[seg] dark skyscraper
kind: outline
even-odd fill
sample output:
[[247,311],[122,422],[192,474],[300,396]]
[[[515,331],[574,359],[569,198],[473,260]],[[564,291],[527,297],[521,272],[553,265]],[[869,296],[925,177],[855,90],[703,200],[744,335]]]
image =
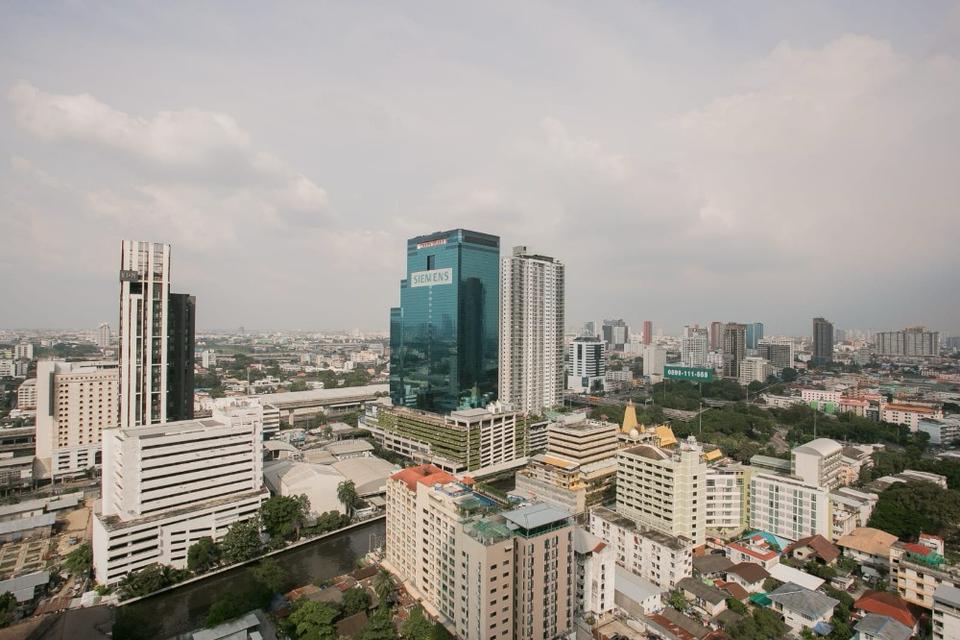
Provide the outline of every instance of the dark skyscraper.
[[193,419],[194,415],[194,371],[196,298],[188,294],[170,293],[168,301],[168,314],[167,402],[167,420],[172,421]]
[[833,358],[834,332],[833,324],[822,317],[813,318],[813,352],[812,363],[815,365],[821,365],[832,362]]
[[723,322],[714,321],[710,323],[709,332],[709,346],[710,350],[717,350],[722,348],[723,344],[723,339],[722,335],[723,331]]
[[737,323],[728,323],[723,326],[722,341],[723,371],[723,377],[738,378],[740,373],[740,365],[745,356],[745,351],[746,347],[745,343],[746,325]]
[[462,408],[482,406],[497,398],[499,262],[499,240],[497,236],[459,229],[411,238],[407,243],[406,276],[401,282],[399,307],[391,309],[391,351],[390,394],[394,404],[442,413]]

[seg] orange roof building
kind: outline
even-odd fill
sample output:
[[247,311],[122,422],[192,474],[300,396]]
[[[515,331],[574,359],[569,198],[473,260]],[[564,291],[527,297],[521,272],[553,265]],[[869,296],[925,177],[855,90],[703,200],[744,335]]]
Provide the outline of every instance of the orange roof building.
[[404,482],[410,491],[415,491],[417,483],[429,486],[439,484],[446,484],[457,480],[454,476],[447,472],[432,464],[425,464],[418,466],[404,469],[392,475],[389,479]]
[[905,600],[893,593],[881,591],[868,591],[854,603],[853,608],[855,610],[882,615],[893,619],[912,629],[916,628],[917,621]]

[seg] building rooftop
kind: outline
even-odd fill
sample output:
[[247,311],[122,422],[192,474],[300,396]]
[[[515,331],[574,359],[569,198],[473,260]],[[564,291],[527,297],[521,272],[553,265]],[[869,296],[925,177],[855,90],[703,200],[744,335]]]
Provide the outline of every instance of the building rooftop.
[[907,627],[898,621],[886,616],[870,613],[865,616],[856,624],[854,628],[858,633],[860,637],[869,637],[878,640],[909,640],[913,634],[912,629]]
[[417,466],[404,469],[390,476],[390,479],[404,482],[410,491],[415,491],[417,483],[426,485],[445,484],[456,481],[454,476],[434,465],[430,464]]
[[689,577],[684,577],[676,583],[678,587],[692,594],[699,599],[715,605],[726,600],[727,594],[714,586],[708,585],[695,578]]
[[484,518],[467,524],[464,529],[465,533],[472,538],[485,545],[495,544],[506,540],[512,537],[512,531],[501,519],[495,518]]
[[842,452],[842,445],[834,440],[826,438],[818,438],[795,448],[791,451],[796,452],[809,453],[824,456],[833,455]]
[[661,448],[650,445],[638,445],[629,448],[621,449],[620,453],[638,456],[653,460],[666,460],[671,457],[669,453],[661,449]]
[[374,450],[373,445],[366,440],[360,439],[354,439],[350,440],[343,440],[329,443],[322,448],[336,456],[348,455],[353,454],[370,452]]
[[789,582],[782,585],[766,595],[772,602],[781,604],[785,608],[803,615],[812,620],[831,615],[839,601],[818,592],[803,587],[794,583]]
[[917,621],[912,613],[906,601],[894,593],[882,591],[867,591],[853,604],[853,609],[888,617],[896,620],[907,627],[913,629]]
[[897,541],[897,537],[882,530],[866,527],[860,527],[841,537],[837,541],[837,546],[851,549],[875,556],[888,557],[890,546]]
[[788,553],[799,548],[807,547],[813,550],[817,557],[818,557],[828,564],[834,562],[841,554],[840,550],[823,536],[818,534],[808,537],[802,538],[787,546],[783,552]]
[[956,607],[960,607],[960,588],[954,587],[946,584],[937,585],[934,595],[935,600],[949,604]]
[[639,576],[620,566],[616,566],[614,583],[616,591],[624,595],[635,603],[642,603],[649,598],[660,594],[665,591]]
[[573,532],[573,545],[575,552],[580,554],[595,553],[600,551],[607,546],[605,542],[582,527],[576,526]]
[[272,405],[279,407],[286,404],[315,402],[320,403],[328,402],[333,403],[344,400],[368,396],[372,397],[377,394],[389,394],[389,384],[381,384],[379,385],[372,385],[349,387],[342,387],[331,389],[315,389],[303,391],[285,392],[255,396]]
[[539,528],[550,524],[569,520],[571,516],[567,511],[546,503],[536,503],[506,512],[502,514],[508,521],[523,529],[530,530]]
[[777,563],[772,566],[770,570],[770,576],[779,581],[785,583],[791,583],[813,591],[821,587],[825,581],[818,577],[795,568],[781,563]]
[[770,574],[764,567],[759,564],[752,562],[742,562],[731,566],[727,569],[727,573],[733,573],[740,577],[749,583],[755,583],[766,579]]
[[333,468],[348,480],[353,481],[358,494],[362,497],[373,494],[382,493],[385,489],[387,479],[399,469],[396,465],[375,456],[364,456],[341,460],[330,464]]
[[695,556],[692,561],[694,570],[702,575],[706,575],[725,572],[734,565],[730,559],[723,555],[713,554],[706,554],[699,556]]

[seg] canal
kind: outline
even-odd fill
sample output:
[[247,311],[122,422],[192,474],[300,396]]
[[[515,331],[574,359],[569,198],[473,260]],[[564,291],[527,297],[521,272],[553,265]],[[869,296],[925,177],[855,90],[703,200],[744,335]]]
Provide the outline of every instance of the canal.
[[[238,589],[250,578],[251,565],[247,565],[122,607],[138,619],[150,621],[161,626],[158,638],[168,638],[203,626],[209,607],[222,595]],[[369,551],[371,545],[382,545],[385,533],[385,521],[380,519],[346,532],[272,556],[286,571],[288,584],[292,587],[341,575],[356,568],[356,561]]]

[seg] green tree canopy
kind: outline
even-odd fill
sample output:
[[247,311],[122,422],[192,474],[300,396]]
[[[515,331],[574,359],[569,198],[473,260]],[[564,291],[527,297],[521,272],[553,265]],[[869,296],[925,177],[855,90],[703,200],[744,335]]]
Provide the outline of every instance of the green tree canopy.
[[362,586],[355,586],[343,592],[343,607],[344,615],[349,616],[366,610],[370,607],[371,601],[369,594]]
[[375,576],[373,582],[374,590],[380,602],[381,607],[392,602],[396,589],[396,585],[392,575],[385,569],[381,567]]
[[196,573],[203,573],[209,570],[219,562],[221,554],[220,549],[211,537],[206,536],[201,538],[188,549],[188,569]]
[[274,496],[265,501],[261,506],[259,512],[261,521],[268,534],[274,537],[280,537],[286,539],[299,536],[300,530],[309,514],[309,499],[304,495],[297,496]]
[[401,625],[401,635],[404,640],[431,640],[434,624],[425,617],[423,609],[420,605],[416,605],[411,610],[408,619]]
[[358,500],[358,496],[354,482],[350,480],[344,480],[339,483],[337,489],[337,498],[343,505],[348,515],[352,514]]
[[329,603],[310,601],[300,601],[289,617],[289,621],[293,628],[293,633],[298,640],[336,640],[336,631],[334,623],[340,613],[337,607]]
[[784,638],[787,628],[775,613],[768,609],[756,608],[751,616],[745,617],[731,627],[728,631],[730,635],[738,640],[770,640]]
[[260,554],[262,550],[262,545],[260,536],[259,523],[256,517],[248,520],[236,522],[229,529],[220,544],[224,559],[229,563],[237,563],[252,559]]
[[87,541],[68,554],[64,562],[64,567],[72,574],[76,576],[86,575],[92,567],[93,558],[91,546]]
[[392,621],[391,610],[387,607],[381,606],[370,618],[367,626],[360,636],[360,640],[398,640],[399,637]]
[[278,593],[282,591],[287,581],[287,571],[274,559],[270,557],[261,560],[256,566],[252,568],[252,573],[255,579],[265,586],[273,593]]
[[952,547],[960,544],[958,529],[960,522],[960,492],[952,490],[945,490],[930,482],[918,482],[896,483],[882,492],[868,523],[868,526],[884,530],[902,539],[915,540],[922,531],[942,536]]
[[138,571],[127,574],[119,584],[117,590],[122,600],[147,595],[181,581],[189,575],[189,571],[176,569],[167,565],[151,564]]
[[0,627],[4,627],[8,626],[14,621],[18,607],[18,603],[13,593],[8,591],[0,594]]

